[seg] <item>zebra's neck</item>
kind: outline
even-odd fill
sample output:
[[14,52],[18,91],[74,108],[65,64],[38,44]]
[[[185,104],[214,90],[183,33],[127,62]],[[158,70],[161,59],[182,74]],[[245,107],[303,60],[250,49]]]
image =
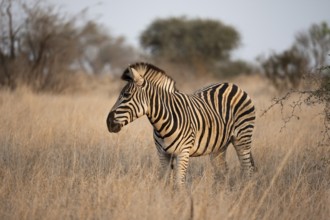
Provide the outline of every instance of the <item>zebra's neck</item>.
[[185,104],[182,98],[187,95],[181,93],[177,91],[173,93],[170,93],[162,91],[157,91],[152,94],[150,100],[150,107],[148,115],[149,120],[160,137],[165,137],[170,136],[174,132],[180,129],[181,125],[181,121],[182,119],[178,116],[183,112],[181,112]]

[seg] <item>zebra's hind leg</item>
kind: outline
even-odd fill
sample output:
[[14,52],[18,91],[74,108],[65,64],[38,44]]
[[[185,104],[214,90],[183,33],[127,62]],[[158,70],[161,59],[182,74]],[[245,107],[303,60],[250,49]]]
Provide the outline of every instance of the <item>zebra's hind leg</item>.
[[255,170],[255,166],[254,161],[252,155],[251,148],[252,140],[251,135],[242,135],[244,136],[234,137],[232,138],[232,142],[234,146],[241,165],[242,173],[243,171],[243,176],[246,177],[250,178],[254,172]]
[[172,155],[162,152],[158,151],[159,160],[160,162],[161,168],[159,172],[159,179],[160,179],[164,180],[165,184],[167,184],[171,183],[173,178],[174,160],[175,159]]

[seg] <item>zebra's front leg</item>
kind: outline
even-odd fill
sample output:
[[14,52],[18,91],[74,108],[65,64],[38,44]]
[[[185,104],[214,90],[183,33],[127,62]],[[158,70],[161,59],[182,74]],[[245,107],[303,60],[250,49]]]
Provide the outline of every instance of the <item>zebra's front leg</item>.
[[185,148],[187,149],[182,150],[177,156],[176,176],[176,183],[178,187],[180,187],[184,186],[186,178],[186,174],[188,166],[189,158],[189,148]]

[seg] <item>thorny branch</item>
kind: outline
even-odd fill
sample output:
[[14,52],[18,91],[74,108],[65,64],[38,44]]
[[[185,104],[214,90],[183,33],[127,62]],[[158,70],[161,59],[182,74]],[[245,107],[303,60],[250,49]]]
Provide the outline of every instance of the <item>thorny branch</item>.
[[[276,106],[280,106],[281,116],[284,123],[280,130],[281,133],[285,129],[287,124],[293,119],[299,120],[301,118],[297,114],[297,109],[301,110],[303,104],[312,105],[318,103],[324,104],[324,107],[322,115],[324,115],[323,124],[324,124],[323,137],[319,144],[325,144],[329,143],[330,139],[330,105],[327,99],[325,102],[323,98],[317,95],[318,90],[313,91],[313,90],[302,91],[298,90],[291,90],[284,95],[280,97],[276,97],[272,100],[272,104],[266,109],[262,112],[261,117],[265,116],[268,112]],[[284,110],[285,106],[290,106],[290,112],[288,116],[285,116]],[[288,100],[294,95],[298,95],[298,98],[297,98],[289,104],[287,104]]]
[[[322,114],[324,118],[323,120],[324,128],[323,133],[323,137],[319,144],[324,144],[329,145],[330,141],[330,70],[330,66],[323,66],[308,74],[306,74],[304,78],[307,79],[310,85],[317,85],[310,90],[291,90],[281,97],[277,97],[272,100],[272,104],[266,109],[262,112],[261,117],[268,113],[272,109],[276,106],[280,106],[281,115],[284,123],[280,130],[280,132],[284,129],[289,122],[294,118],[298,120],[300,119],[296,113],[298,108],[301,110],[303,104],[310,105],[321,104],[324,106]],[[285,116],[284,111],[285,106],[290,106],[291,110],[288,116]],[[287,104],[292,96],[299,96],[290,102],[292,103]]]

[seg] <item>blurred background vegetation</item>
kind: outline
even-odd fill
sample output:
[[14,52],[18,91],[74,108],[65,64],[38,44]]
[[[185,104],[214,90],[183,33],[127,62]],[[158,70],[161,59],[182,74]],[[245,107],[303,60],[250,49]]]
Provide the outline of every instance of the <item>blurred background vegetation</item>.
[[135,48],[127,43],[123,36],[114,36],[104,27],[96,22],[84,18],[84,11],[75,15],[67,15],[54,6],[37,1],[32,4],[27,4],[19,0],[0,0],[0,87],[14,89],[23,85],[37,92],[45,91],[59,93],[71,88],[79,89],[80,79],[85,77],[89,80],[106,76],[109,79],[115,79],[128,64],[141,60],[154,63],[164,68],[172,70],[179,66],[186,76],[190,75],[196,77],[209,76],[222,78],[236,76],[240,74],[259,74],[267,78],[280,91],[300,88],[302,80],[311,76],[319,81],[319,87],[315,91],[314,95],[324,100],[329,100],[329,71],[330,31],[329,24],[325,22],[307,27],[305,31],[298,33],[292,46],[281,53],[273,53],[268,56],[260,56],[254,64],[243,60],[232,60],[232,54],[241,44],[241,35],[234,27],[217,20],[181,17],[174,17],[163,19],[157,19],[151,22],[140,35],[140,43],[141,49]]

